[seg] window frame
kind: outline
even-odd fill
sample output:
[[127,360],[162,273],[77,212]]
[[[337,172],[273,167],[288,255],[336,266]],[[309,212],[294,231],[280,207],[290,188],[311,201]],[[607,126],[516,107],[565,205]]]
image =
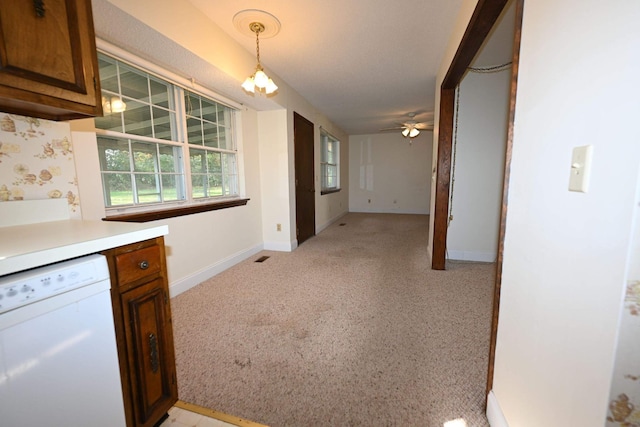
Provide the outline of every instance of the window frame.
[[[329,194],[341,191],[340,182],[340,140],[324,129],[320,127],[320,150],[321,190],[321,195]],[[335,168],[335,178],[336,182],[335,186],[328,186],[329,177],[327,174],[328,167],[332,167]],[[329,141],[334,148],[333,150],[334,157],[333,162],[328,161],[329,154],[328,143]]]
[[[119,205],[107,207],[105,202],[106,220],[119,220],[132,221],[157,219],[231,207],[245,205],[249,199],[245,195],[245,188],[240,117],[241,105],[198,84],[194,81],[185,79],[113,45],[97,38],[98,52],[149,75],[149,78],[159,79],[169,84],[176,114],[175,123],[175,133],[179,134],[178,141],[155,138],[95,128],[97,138],[103,137],[130,140],[129,144],[137,142],[154,144],[157,146],[170,146],[177,147],[181,154],[182,170],[174,173],[181,176],[184,181],[181,185],[184,192],[184,199],[163,201],[161,197],[159,202]],[[211,101],[230,110],[225,127],[231,134],[231,149],[192,144],[189,140],[186,128],[187,116],[184,97],[190,94],[199,96],[201,100]],[[195,197],[192,193],[192,177],[190,169],[190,153],[192,149],[231,154],[233,159],[235,180],[228,186],[235,194],[224,194],[205,197]],[[134,168],[124,172],[134,176]],[[163,175],[157,174],[156,179],[162,179]],[[129,155],[133,162],[132,150]],[[101,181],[103,170],[101,165]],[[105,187],[102,182],[103,192]]]

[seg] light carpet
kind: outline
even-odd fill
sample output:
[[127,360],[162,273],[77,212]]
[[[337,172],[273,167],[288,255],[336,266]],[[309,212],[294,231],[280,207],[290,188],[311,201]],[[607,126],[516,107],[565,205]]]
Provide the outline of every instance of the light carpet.
[[[485,389],[495,264],[448,262],[447,271],[431,271],[427,258],[428,215],[348,214],[291,253],[264,251],[172,299],[179,396],[182,400],[275,427],[280,426],[443,426],[445,422],[462,419],[470,427],[488,427],[484,413]],[[271,257],[262,263],[253,262],[262,255]]]

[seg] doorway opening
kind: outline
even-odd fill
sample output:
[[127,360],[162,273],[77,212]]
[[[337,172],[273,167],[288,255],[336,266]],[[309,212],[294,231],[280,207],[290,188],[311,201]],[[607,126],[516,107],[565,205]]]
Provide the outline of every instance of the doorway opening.
[[[432,269],[446,270],[446,252],[453,145],[456,89],[496,23],[508,4],[510,0],[480,0],[472,16],[440,89],[440,109],[436,180],[432,258]],[[496,266],[496,281],[494,287],[493,308],[487,381],[487,393],[491,390],[493,382],[493,374],[499,310],[499,304],[505,229],[507,210],[511,156],[513,140],[513,130],[518,72],[518,65],[524,0],[515,0],[515,25],[513,41],[511,77],[509,96],[509,110],[507,124],[507,132],[498,239]]]

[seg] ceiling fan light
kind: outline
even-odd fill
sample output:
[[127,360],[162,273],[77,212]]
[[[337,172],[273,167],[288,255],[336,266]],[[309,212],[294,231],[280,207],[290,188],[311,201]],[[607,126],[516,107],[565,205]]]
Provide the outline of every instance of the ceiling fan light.
[[254,80],[252,76],[250,76],[244,81],[242,85],[241,85],[244,90],[251,93],[255,93],[255,84]]
[[403,137],[407,137],[409,135],[410,131],[410,129],[408,128],[404,128],[401,133],[402,133]]
[[278,87],[273,81],[271,78],[269,78],[266,86],[265,89],[266,94],[270,94],[275,92],[276,90],[277,92]]
[[420,131],[416,128],[412,128],[409,132],[408,134],[410,138],[413,138],[419,135]]

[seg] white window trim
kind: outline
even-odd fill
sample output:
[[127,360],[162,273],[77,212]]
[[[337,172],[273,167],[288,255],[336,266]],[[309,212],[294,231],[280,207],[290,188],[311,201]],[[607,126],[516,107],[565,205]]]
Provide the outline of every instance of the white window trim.
[[99,38],[96,39],[97,50],[111,56],[115,57],[123,62],[138,68],[142,68],[146,72],[157,77],[168,81],[187,90],[195,92],[210,98],[219,103],[227,106],[236,110],[242,110],[243,105],[209,89],[199,84],[193,79],[186,78],[165,69],[157,65]]
[[[341,175],[340,171],[341,167],[341,159],[340,152],[342,143],[340,139],[336,137],[321,126],[320,127],[320,151],[321,173],[320,185],[321,187],[321,194],[325,192],[328,193],[336,192],[341,190]],[[337,142],[338,149],[335,154],[336,156],[336,187],[324,187],[325,180],[322,174],[322,157],[323,153],[322,134],[324,134],[328,136]]]
[[[178,75],[102,39],[96,38],[97,50],[124,63],[139,69],[149,74],[183,89],[209,98],[218,103],[233,109],[234,131],[234,135],[236,150],[217,149],[216,151],[236,154],[238,181],[238,195],[234,196],[210,198],[190,198],[186,200],[182,200],[159,203],[147,203],[135,206],[121,206],[105,207],[107,217],[133,213],[141,213],[166,209],[174,207],[216,203],[231,200],[247,198],[243,149],[241,112],[245,109],[243,105],[196,83],[194,79],[188,79]],[[136,140],[158,143],[182,147],[196,147],[186,142],[180,142],[135,135]],[[133,135],[95,128],[95,134],[130,139]],[[191,195],[191,180],[185,180],[185,191]]]

